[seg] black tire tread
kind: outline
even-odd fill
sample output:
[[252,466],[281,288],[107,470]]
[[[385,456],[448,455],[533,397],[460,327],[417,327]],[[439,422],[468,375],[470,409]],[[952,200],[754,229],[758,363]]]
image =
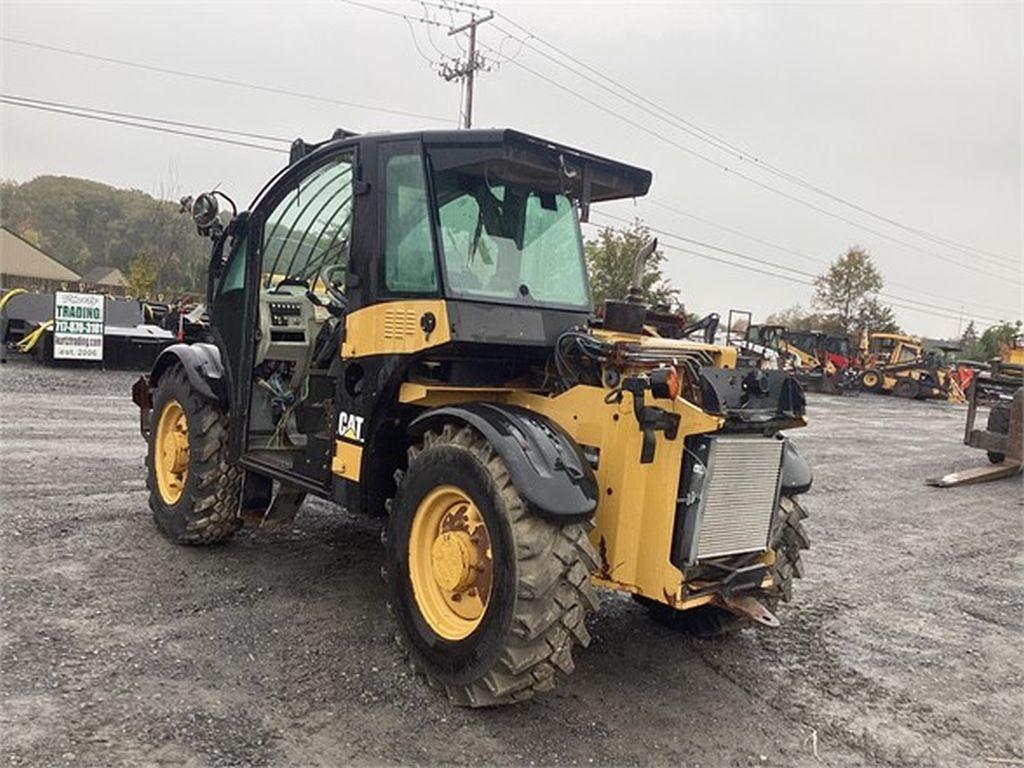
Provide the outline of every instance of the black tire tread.
[[149,504],[159,529],[178,544],[211,545],[227,541],[243,523],[238,516],[242,477],[242,469],[228,461],[229,428],[227,414],[193,390],[181,365],[177,363],[164,373],[157,384],[157,393],[163,386],[188,392],[182,405],[188,416],[189,440],[189,479],[184,493],[192,498],[181,499],[188,505],[182,512],[185,522],[183,532],[168,522],[159,511],[163,504],[156,481],[153,460],[156,413],[147,451],[147,487],[149,491]]
[[[413,669],[433,687],[443,690],[454,704],[475,707],[503,705],[521,701],[553,688],[557,674],[569,675],[574,669],[572,654],[574,646],[588,646],[591,638],[584,622],[585,615],[598,607],[598,595],[588,576],[597,566],[597,554],[587,535],[589,524],[556,525],[531,514],[513,484],[505,463],[481,434],[470,427],[447,424],[439,431],[428,430],[420,443],[407,449],[410,466],[420,453],[436,445],[457,446],[469,451],[486,470],[500,495],[512,526],[517,558],[518,581],[515,610],[506,645],[497,662],[485,675],[466,685],[443,684],[431,677],[429,669],[408,649],[400,632],[395,636],[409,657]],[[404,474],[399,470],[395,478],[400,486]]]

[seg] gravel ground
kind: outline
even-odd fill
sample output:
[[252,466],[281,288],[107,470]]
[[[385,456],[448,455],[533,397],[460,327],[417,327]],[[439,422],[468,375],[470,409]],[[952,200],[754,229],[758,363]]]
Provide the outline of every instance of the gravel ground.
[[242,532],[227,546],[210,549],[176,548],[161,538],[149,518],[144,487],[144,447],[128,392],[134,374],[60,370],[10,363],[0,369],[1,651],[0,756],[8,765],[304,765],[365,764],[690,765],[1024,765],[1022,497],[1019,479],[946,491],[925,487],[924,478],[986,461],[982,453],[960,445],[965,408],[871,396],[811,399],[811,426],[793,435],[818,474],[807,500],[812,551],[804,557],[808,572],[777,630],[748,630],[725,640],[692,640],[659,627],[630,601],[609,593],[590,623],[595,642],[577,656],[577,672],[553,693],[514,708],[475,712],[452,707],[410,675],[395,646],[380,575],[379,524],[349,516],[320,501],[308,501],[290,532]]

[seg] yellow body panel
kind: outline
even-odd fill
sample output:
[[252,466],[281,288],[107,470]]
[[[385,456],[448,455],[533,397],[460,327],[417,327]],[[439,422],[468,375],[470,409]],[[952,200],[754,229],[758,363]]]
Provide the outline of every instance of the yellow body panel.
[[[683,590],[684,575],[670,560],[680,478],[684,461],[684,443],[686,436],[718,431],[724,424],[723,418],[707,413],[683,398],[651,401],[658,406],[681,416],[677,436],[670,441],[657,431],[654,462],[640,464],[643,436],[636,421],[631,394],[624,391],[620,402],[607,402],[608,389],[580,384],[559,395],[540,394],[513,387],[459,387],[407,381],[399,388],[399,403],[427,408],[477,401],[501,402],[521,406],[546,416],[558,424],[579,444],[601,449],[596,474],[600,493],[591,538],[600,558],[598,571],[591,576],[601,586],[648,597],[677,608],[692,608],[712,600],[710,595],[686,599]],[[596,335],[613,342],[643,346],[650,349],[706,352],[719,367],[736,367],[737,349],[673,339],[596,331]],[[332,471],[357,482],[362,449],[350,443],[338,441]],[[401,302],[401,307],[417,312],[434,311],[439,325],[428,341],[410,333],[408,342],[431,346],[449,340],[447,332],[442,333],[443,302]],[[388,352],[379,333],[361,325],[349,351],[346,343],[345,357]],[[379,323],[384,304],[369,318]],[[773,552],[766,552],[762,558],[765,564],[772,562]]]
[[442,387],[414,382],[406,382],[401,385],[399,392],[399,403],[435,407],[482,400],[493,401],[505,401],[515,390],[511,388],[490,388],[447,386]]
[[[346,315],[346,330],[341,352],[342,358],[352,358],[386,354],[408,354],[444,344],[451,340],[450,331],[445,302],[440,299],[417,299],[385,302],[364,307]],[[421,326],[421,321],[428,313],[434,316],[434,328],[428,332]]]
[[1024,346],[1021,346],[1021,342],[1019,338],[1012,344],[1004,345],[1001,349],[1000,361],[1004,364],[1014,366],[1024,366]]
[[[459,402],[485,400],[515,404],[543,414],[559,424],[580,445],[600,448],[600,457],[596,474],[600,492],[591,539],[600,556],[599,571],[593,575],[596,582],[605,587],[649,597],[678,608],[698,606],[711,598],[683,599],[683,573],[671,563],[671,549],[685,438],[689,435],[713,432],[722,428],[722,418],[706,413],[684,399],[652,401],[657,405],[680,415],[679,431],[674,440],[667,440],[662,432],[656,433],[655,459],[651,464],[640,464],[643,434],[637,425],[630,393],[624,393],[621,402],[605,402],[608,389],[579,385],[562,394],[550,396],[511,389],[478,389],[405,383],[399,392],[399,402],[432,408]],[[772,553],[765,553],[767,563]]]
[[591,538],[600,555],[598,581],[609,587],[649,597],[676,606],[682,599],[683,573],[669,561],[683,457],[684,440],[687,435],[716,431],[722,427],[722,418],[707,414],[683,399],[653,401],[662,407],[681,416],[679,431],[674,440],[667,440],[662,432],[656,433],[655,459],[651,464],[640,464],[643,434],[636,423],[631,395],[625,392],[620,403],[604,403],[607,390],[588,386],[578,386],[557,397],[516,393],[508,401],[546,415],[565,429],[579,444],[599,447],[601,451],[597,474],[600,495]]
[[360,481],[363,447],[347,441],[337,440],[335,454],[332,460],[332,473],[343,477],[354,482]]

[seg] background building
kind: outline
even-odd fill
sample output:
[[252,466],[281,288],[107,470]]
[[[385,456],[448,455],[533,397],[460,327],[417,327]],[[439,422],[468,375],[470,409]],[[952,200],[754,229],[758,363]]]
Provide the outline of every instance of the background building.
[[81,276],[17,235],[5,228],[0,228],[0,285],[3,289],[22,288],[33,291],[48,292],[59,290],[78,290]]

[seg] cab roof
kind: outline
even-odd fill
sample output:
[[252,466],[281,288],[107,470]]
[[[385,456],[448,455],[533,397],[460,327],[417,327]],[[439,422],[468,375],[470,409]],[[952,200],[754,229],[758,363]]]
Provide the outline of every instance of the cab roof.
[[341,143],[378,144],[387,142],[414,141],[422,143],[430,155],[432,166],[437,171],[458,167],[490,173],[505,179],[529,185],[541,191],[566,193],[575,198],[593,202],[643,196],[648,192],[652,178],[651,171],[508,128],[495,129],[436,130],[396,133],[356,134],[340,130],[328,141],[313,146],[298,139],[292,144],[291,163],[314,151]]

